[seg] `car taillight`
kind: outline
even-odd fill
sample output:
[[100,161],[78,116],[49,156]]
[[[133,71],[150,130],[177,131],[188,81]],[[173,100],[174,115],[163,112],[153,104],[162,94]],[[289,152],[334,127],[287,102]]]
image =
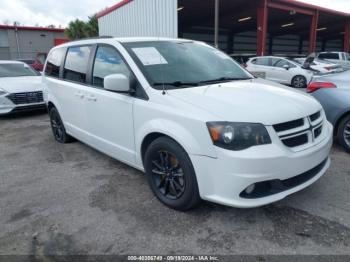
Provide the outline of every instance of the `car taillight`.
[[336,88],[336,85],[334,83],[328,82],[313,82],[309,84],[307,88],[307,92],[310,93],[311,93],[319,89],[326,88]]
[[333,67],[328,66],[330,67],[327,66],[325,67],[324,68],[329,71],[333,69]]

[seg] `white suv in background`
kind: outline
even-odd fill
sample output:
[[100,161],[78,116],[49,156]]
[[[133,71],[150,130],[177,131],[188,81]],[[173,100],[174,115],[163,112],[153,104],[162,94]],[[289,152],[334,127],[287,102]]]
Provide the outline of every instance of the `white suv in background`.
[[58,142],[65,143],[71,141],[73,137],[116,159],[145,172],[151,188],[160,201],[171,208],[182,210],[193,208],[202,199],[236,207],[256,207],[279,200],[310,185],[322,176],[330,165],[329,154],[332,143],[332,126],[327,120],[320,104],[310,96],[262,79],[256,79],[225,54],[201,42],[177,39],[139,38],[102,38],[74,42],[58,46],[50,52],[45,67],[45,80],[48,89],[47,102],[54,137]]
[[246,64],[247,64],[246,69],[253,74],[260,77],[276,82],[291,86],[297,88],[306,88],[308,83],[310,82],[313,76],[313,71],[305,69],[298,63],[286,58],[281,57],[269,56],[263,56],[261,57],[254,57],[249,59]]

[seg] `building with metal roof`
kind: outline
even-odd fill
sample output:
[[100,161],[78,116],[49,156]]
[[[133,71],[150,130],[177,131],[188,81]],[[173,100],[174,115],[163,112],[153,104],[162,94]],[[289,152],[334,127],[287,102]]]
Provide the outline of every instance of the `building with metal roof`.
[[0,25],[0,59],[38,59],[42,62],[44,62],[47,54],[52,47],[59,44],[68,41],[64,35],[64,29],[57,28],[37,27],[22,26],[10,25]]
[[306,54],[316,51],[338,51],[343,50],[348,52],[350,48],[350,14],[292,0],[124,0],[98,14],[98,21],[101,35],[108,35],[120,37],[140,36],[177,37],[201,40],[214,45],[230,54],[248,53],[261,55],[268,54]]

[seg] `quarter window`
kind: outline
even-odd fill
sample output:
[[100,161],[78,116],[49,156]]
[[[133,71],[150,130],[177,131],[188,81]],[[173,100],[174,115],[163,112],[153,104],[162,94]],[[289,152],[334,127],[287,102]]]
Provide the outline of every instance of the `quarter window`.
[[45,75],[58,78],[59,76],[60,69],[63,59],[66,49],[62,48],[58,48],[60,49],[56,49],[51,52],[47,60],[47,62],[45,70]]
[[88,65],[88,63],[91,51],[91,47],[89,46],[81,46],[77,47],[73,47],[69,48],[67,53],[66,60],[64,68],[64,79],[66,79],[72,81],[81,83],[85,83],[86,81],[86,77]]
[[118,52],[115,48],[107,46],[100,46],[97,50],[93,70],[93,85],[99,87],[104,88],[104,78],[109,75],[116,74],[123,74],[130,78],[130,72],[127,66]]

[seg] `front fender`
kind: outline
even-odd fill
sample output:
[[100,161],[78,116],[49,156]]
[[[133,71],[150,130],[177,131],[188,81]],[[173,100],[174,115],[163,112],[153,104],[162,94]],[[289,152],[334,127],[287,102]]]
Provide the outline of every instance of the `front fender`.
[[198,121],[191,121],[185,122],[186,126],[180,124],[174,121],[167,119],[158,118],[146,122],[141,126],[136,134],[135,138],[136,150],[137,154],[136,156],[137,164],[142,165],[141,146],[143,142],[147,135],[154,133],[161,133],[173,139],[182,146],[189,155],[202,155],[214,158],[216,158],[216,152],[211,140],[210,136],[205,123],[202,123]]

